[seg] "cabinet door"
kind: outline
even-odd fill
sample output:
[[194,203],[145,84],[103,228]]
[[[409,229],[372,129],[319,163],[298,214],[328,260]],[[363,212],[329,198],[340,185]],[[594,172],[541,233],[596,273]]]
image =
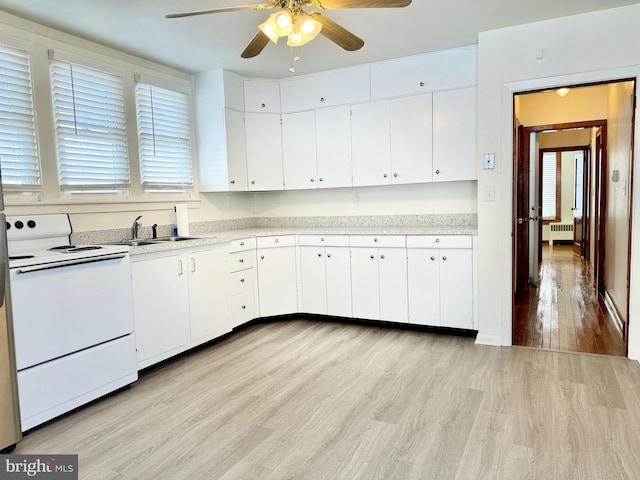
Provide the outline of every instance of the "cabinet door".
[[327,281],[325,265],[326,256],[324,247],[316,246],[300,246],[301,276],[301,298],[302,312],[306,313],[321,314],[327,314]]
[[390,184],[390,137],[389,114],[389,100],[353,105],[351,123],[352,145],[353,186],[379,185]]
[[248,79],[244,81],[244,90],[245,112],[276,113],[280,113],[280,88],[278,80],[260,79]]
[[379,275],[380,320],[399,322],[408,322],[407,279],[407,266],[406,249],[402,248],[379,248],[379,259],[378,265]]
[[258,291],[260,316],[265,317],[293,313],[297,312],[297,276],[295,252],[295,247],[279,247],[275,248],[258,248]]
[[326,283],[326,313],[331,316],[348,317],[352,317],[351,280],[350,252],[348,247],[325,247]]
[[308,189],[317,188],[315,117],[315,111],[301,112],[282,115],[282,140],[283,156],[284,186],[285,190],[300,189]]
[[248,188],[248,181],[245,134],[244,113],[228,109],[225,109],[225,127],[227,146],[228,191],[246,191]]
[[476,132],[476,87],[464,89],[433,93],[433,157],[434,181],[452,181],[477,179],[475,164]]
[[269,114],[245,113],[245,120],[247,164],[250,191],[283,190],[282,148],[280,118],[280,114]]
[[325,188],[346,187],[352,185],[351,139],[351,110],[349,105],[318,109],[316,113],[316,137],[318,188]]
[[408,289],[409,311],[409,322],[413,324],[440,326],[440,287],[439,254],[438,249],[408,249]]
[[163,360],[184,349],[189,341],[189,301],[186,256],[170,256],[156,259],[132,262],[131,267],[138,368],[143,368]]
[[425,94],[395,99],[390,101],[391,171],[392,175],[391,180],[393,184],[420,183],[432,181],[432,94]]
[[229,315],[228,296],[227,252],[225,247],[211,250],[188,254],[189,284],[189,295],[191,340],[193,344],[201,343],[225,334],[231,330]]
[[379,296],[378,265],[378,249],[374,248],[351,248],[351,259],[352,301],[353,317],[357,318],[378,320],[380,319]]
[[440,273],[440,304],[441,326],[466,329],[473,329],[473,300],[472,249],[439,249]]

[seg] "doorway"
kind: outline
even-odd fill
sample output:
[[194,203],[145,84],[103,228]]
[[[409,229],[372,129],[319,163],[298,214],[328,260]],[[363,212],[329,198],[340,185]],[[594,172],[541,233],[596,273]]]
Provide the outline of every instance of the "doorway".
[[[514,177],[514,282],[512,344],[557,350],[625,355],[628,330],[629,280],[629,255],[624,258],[616,251],[630,252],[630,190],[635,84],[632,79],[594,85],[570,87],[571,103],[558,91],[525,92],[514,97],[515,152]],[[606,138],[612,121],[615,137],[610,143]],[[613,168],[608,163],[610,149],[614,156]],[[626,280],[623,289],[620,278]]]

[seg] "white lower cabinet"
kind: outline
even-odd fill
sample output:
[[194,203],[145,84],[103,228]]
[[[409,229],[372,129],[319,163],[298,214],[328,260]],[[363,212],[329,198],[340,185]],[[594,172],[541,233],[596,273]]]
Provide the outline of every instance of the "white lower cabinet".
[[293,313],[297,313],[297,281],[296,238],[293,234],[283,236],[269,236],[257,238],[257,259],[258,281],[259,313],[260,317],[266,317]]
[[256,242],[255,238],[238,239],[231,242],[228,261],[230,305],[230,316],[232,329],[257,317],[257,289],[256,284],[257,280],[256,273]]
[[468,236],[407,236],[409,300],[409,323],[465,329],[473,329],[473,261],[472,238]]
[[408,319],[407,288],[407,257],[404,236],[352,236],[350,240],[351,250],[351,258],[353,317],[358,318],[389,321],[406,323]]
[[222,335],[230,330],[228,299],[226,280],[226,255],[227,249],[226,245],[214,249],[162,256],[133,261],[131,265],[134,312],[138,369],[144,368],[171,357],[187,349]]
[[302,312],[307,313],[346,317],[352,317],[351,296],[351,275],[349,237],[330,235],[326,236],[302,235],[300,239],[301,301]]

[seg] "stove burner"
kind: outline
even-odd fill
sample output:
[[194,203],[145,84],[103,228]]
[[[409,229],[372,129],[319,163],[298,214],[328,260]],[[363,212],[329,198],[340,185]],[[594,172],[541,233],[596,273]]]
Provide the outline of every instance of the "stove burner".
[[63,252],[66,253],[70,253],[86,251],[95,250],[103,248],[102,246],[94,245],[90,245],[86,246],[68,246],[68,248],[64,249]]
[[49,249],[49,250],[53,251],[60,250],[66,250],[71,248],[75,248],[75,245],[59,245],[61,246],[56,246]]
[[9,260],[18,260],[34,258],[34,255],[18,255],[16,256],[11,256],[10,255]]

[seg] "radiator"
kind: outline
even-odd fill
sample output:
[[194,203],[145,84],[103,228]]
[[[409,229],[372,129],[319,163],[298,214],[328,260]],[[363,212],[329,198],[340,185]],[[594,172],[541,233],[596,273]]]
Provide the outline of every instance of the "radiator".
[[549,241],[551,244],[555,240],[573,240],[574,237],[573,234],[574,225],[571,223],[553,223],[549,225]]

